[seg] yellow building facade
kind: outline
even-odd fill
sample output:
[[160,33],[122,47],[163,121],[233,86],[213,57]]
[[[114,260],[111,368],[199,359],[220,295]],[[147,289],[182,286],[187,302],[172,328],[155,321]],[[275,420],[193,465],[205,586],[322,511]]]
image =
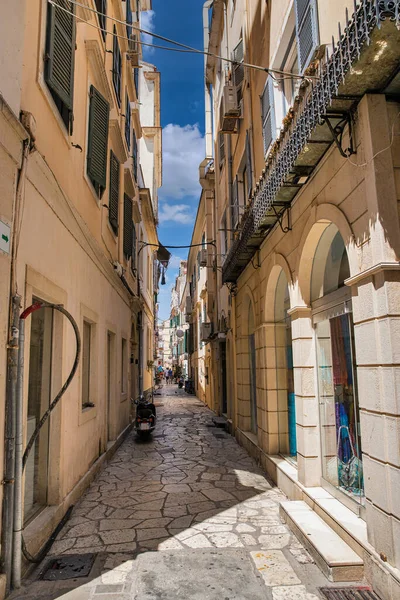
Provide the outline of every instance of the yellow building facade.
[[[150,64],[140,72],[141,50],[137,43],[141,12],[151,8],[151,1],[115,0],[108,2],[85,0],[78,5],[68,0],[11,3],[3,17],[1,77],[0,118],[1,128],[1,181],[0,220],[11,245],[0,248],[1,331],[0,368],[1,423],[10,409],[6,348],[12,337],[10,303],[18,297],[20,311],[38,301],[61,305],[74,317],[80,331],[82,352],[76,376],[35,443],[24,474],[24,538],[29,552],[36,555],[70,505],[74,504],[106,459],[113,453],[129,429],[131,420],[131,398],[153,387],[155,296],[157,289],[157,189],[161,183],[161,153],[159,72]],[[68,374],[75,359],[76,345],[72,328],[58,312],[43,308],[26,319],[24,402],[24,446]],[[10,539],[2,526],[2,551],[7,579],[3,577],[4,586],[10,587]],[[154,138],[152,157],[146,155],[142,169],[140,143],[143,134]],[[150,122],[146,113],[143,129],[139,99],[142,88],[154,119]],[[10,56],[15,65],[10,73]]]
[[[313,508],[364,560],[365,574],[382,598],[393,599],[400,594],[400,516],[396,490],[400,481],[400,417],[397,379],[399,370],[398,311],[400,294],[399,157],[399,51],[398,12],[391,3],[360,2],[355,15],[353,1],[329,2],[322,0],[271,2],[231,1],[205,3],[206,61],[206,165],[212,165],[212,178],[201,170],[201,180],[213,200],[210,237],[218,246],[209,275],[217,280],[215,299],[209,308],[212,332],[203,352],[213,357],[209,373],[214,389],[210,407],[226,417],[239,442],[244,445],[289,497]],[[202,229],[200,211],[194,231]],[[339,22],[341,38],[336,40]]]

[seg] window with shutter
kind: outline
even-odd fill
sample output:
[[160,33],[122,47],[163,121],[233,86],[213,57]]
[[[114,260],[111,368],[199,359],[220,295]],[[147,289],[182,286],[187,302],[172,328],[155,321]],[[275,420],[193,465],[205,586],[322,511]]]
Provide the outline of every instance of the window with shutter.
[[261,100],[262,124],[264,147],[264,153],[266,153],[275,137],[275,127],[276,129],[275,120],[273,94],[273,86],[271,78],[269,76],[262,95]]
[[296,18],[296,34],[299,53],[299,59],[300,73],[302,74],[307,67],[314,54],[318,44],[318,39],[317,6],[316,0],[295,0]]
[[122,63],[122,59],[118,41],[117,34],[116,26],[114,24],[113,49],[113,69],[112,73],[113,77],[113,84],[119,107],[121,105],[121,81]]
[[133,18],[131,4],[131,0],[126,0],[126,23],[127,37],[130,39],[132,35],[132,28],[131,26],[133,22]]
[[133,231],[132,210],[132,199],[126,194],[124,194],[124,214],[123,237],[123,252],[128,261],[132,254]]
[[244,51],[243,38],[235,48],[232,54],[232,60],[234,61],[233,68],[233,80],[234,84],[237,89],[237,99],[239,104],[242,98],[242,85],[244,78],[244,68],[243,64],[244,58]]
[[55,0],[55,4],[48,4],[46,42],[46,50],[44,76],[64,123],[71,133],[72,125],[75,49],[75,39],[76,35],[75,24],[75,17],[67,12],[74,13],[74,6],[70,0]]
[[138,100],[139,96],[139,70],[138,68],[134,68],[134,82],[136,94],[136,97]]
[[131,266],[132,270],[136,270],[137,252],[137,242],[136,227],[134,222],[132,222],[132,254],[131,258],[132,258],[131,262]]
[[247,192],[247,196],[250,197],[252,190],[252,165],[251,144],[250,133],[248,130],[246,133],[246,170]]
[[109,104],[95,87],[91,85],[90,92],[89,123],[88,130],[87,174],[93,185],[98,196],[101,197],[106,186],[107,159],[108,139],[109,117]]
[[125,137],[128,149],[130,150],[131,144],[131,110],[129,97],[127,92],[126,94],[126,98],[125,117]]
[[221,165],[225,159],[225,137],[223,133],[221,131],[219,134],[219,159],[220,167]]
[[104,42],[106,38],[107,20],[106,13],[107,15],[107,0],[95,0],[96,10],[97,8],[98,14],[98,19],[101,32]]
[[138,182],[138,151],[137,140],[136,135],[134,129],[133,131],[132,137],[133,149],[132,157],[133,159],[133,172],[136,183]]
[[109,193],[109,221],[112,228],[115,234],[118,235],[118,219],[119,197],[119,179],[120,163],[115,155],[111,150],[110,155],[110,170]]
[[235,230],[238,226],[239,218],[239,209],[238,186],[238,181],[237,176],[232,184],[231,189],[231,228]]

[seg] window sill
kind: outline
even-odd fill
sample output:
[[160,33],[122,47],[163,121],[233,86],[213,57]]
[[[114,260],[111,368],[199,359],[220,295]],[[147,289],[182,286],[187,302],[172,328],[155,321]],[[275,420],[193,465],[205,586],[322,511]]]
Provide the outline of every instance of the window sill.
[[97,407],[95,404],[94,406],[90,406],[82,407],[80,412],[79,414],[78,425],[81,426],[94,419],[97,417]]
[[40,89],[52,113],[58,124],[60,132],[69,150],[71,150],[71,138],[63,120],[53,99],[50,91],[45,81],[44,77],[43,72],[40,72],[37,81]]
[[[84,175],[84,179],[89,189],[91,194],[97,205],[99,209],[102,207],[102,198],[99,197],[92,183],[87,174],[86,167],[86,162],[85,160]],[[104,191],[102,195],[103,196],[104,195]]]

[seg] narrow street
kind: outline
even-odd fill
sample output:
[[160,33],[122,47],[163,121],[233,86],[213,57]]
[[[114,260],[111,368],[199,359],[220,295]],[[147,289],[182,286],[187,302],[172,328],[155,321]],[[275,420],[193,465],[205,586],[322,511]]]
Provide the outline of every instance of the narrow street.
[[[73,512],[46,559],[12,598],[83,600],[94,598],[157,600],[189,599],[250,600],[317,600],[320,596],[315,588],[328,583],[310,557],[279,517],[279,502],[285,496],[269,483],[253,461],[228,433],[213,426],[211,412],[196,398],[188,395],[174,386],[164,386],[156,400],[158,419],[156,433],[151,440],[139,441],[132,432],[111,461],[95,480]],[[90,577],[55,581],[37,580],[49,560],[57,556],[96,553]]]

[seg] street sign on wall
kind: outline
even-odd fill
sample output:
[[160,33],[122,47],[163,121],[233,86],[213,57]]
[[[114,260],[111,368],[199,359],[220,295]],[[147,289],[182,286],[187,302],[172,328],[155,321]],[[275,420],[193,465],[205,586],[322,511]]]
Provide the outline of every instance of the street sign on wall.
[[11,230],[10,226],[5,223],[2,221],[0,221],[0,250],[8,254],[10,253],[10,236]]

